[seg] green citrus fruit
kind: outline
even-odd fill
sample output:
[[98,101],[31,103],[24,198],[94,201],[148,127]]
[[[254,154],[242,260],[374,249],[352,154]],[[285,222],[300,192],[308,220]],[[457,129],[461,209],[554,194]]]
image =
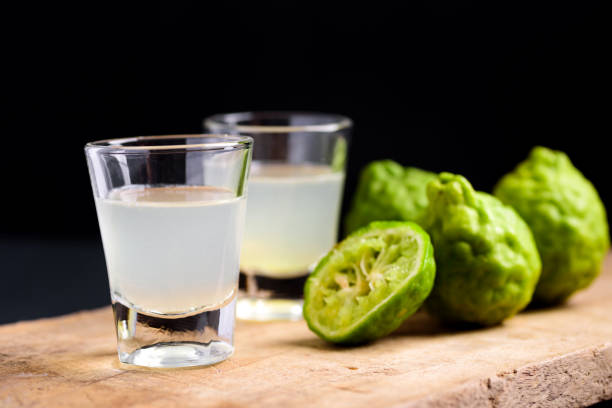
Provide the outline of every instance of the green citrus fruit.
[[609,230],[605,208],[594,186],[575,168],[566,154],[541,147],[535,147],[531,152],[528,159],[518,165],[514,171],[504,176],[496,186],[494,193],[501,201],[513,207],[527,223],[532,230],[542,261],[542,274],[535,291],[534,299],[540,303],[554,304],[562,302],[579,290],[588,287],[601,271],[603,260],[609,248]]
[[416,168],[403,166],[391,160],[382,160],[369,163],[361,172],[355,194],[352,200],[351,207],[345,219],[345,231],[347,235],[361,227],[368,225],[371,221],[392,220],[419,222],[427,206],[426,186],[428,182],[436,178],[436,174]]
[[306,282],[304,292],[304,317],[310,329],[325,340],[336,343],[353,344],[374,340],[391,332],[418,309],[431,291],[435,277],[435,264],[432,245],[428,234],[413,222],[387,221],[377,221],[356,231],[343,240],[322,259]]
[[541,263],[534,239],[527,225],[513,209],[489,194],[475,191],[467,179],[459,175],[441,173],[437,180],[430,182],[427,187],[429,205],[427,214],[422,225],[429,232],[434,246],[437,270],[434,288],[427,301],[427,307],[430,312],[446,321],[475,323],[482,325],[492,325],[497,324],[519,312],[530,302],[540,275]]

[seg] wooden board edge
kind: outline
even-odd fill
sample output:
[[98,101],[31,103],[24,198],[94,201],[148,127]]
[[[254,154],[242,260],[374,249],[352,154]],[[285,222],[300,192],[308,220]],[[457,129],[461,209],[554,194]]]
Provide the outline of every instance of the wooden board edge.
[[523,406],[531,406],[544,408],[571,407],[583,407],[602,401],[612,399],[612,342],[610,342],[557,357],[507,372],[500,372],[496,376],[481,380],[470,381],[443,394],[401,404],[397,407],[414,408],[438,408],[455,407],[459,408],[482,407],[501,408]]

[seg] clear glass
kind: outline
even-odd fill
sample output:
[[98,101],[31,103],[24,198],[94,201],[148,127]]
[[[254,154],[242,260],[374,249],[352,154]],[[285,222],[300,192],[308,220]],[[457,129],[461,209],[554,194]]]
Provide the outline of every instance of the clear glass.
[[181,367],[213,364],[225,360],[233,353],[233,337],[239,268],[239,259],[246,205],[246,184],[250,163],[252,138],[245,136],[213,135],[176,135],[143,137],[98,141],[87,144],[85,149],[106,261],[117,336],[119,360],[124,363],[152,367]]
[[237,316],[242,319],[263,321],[281,319],[297,320],[302,317],[303,286],[308,275],[321,257],[337,242],[337,232],[345,174],[348,141],[352,125],[351,120],[340,115],[303,112],[246,112],[216,115],[206,119],[204,125],[208,131],[252,136],[255,142],[249,187],[249,202],[240,265],[240,292],[237,307]]

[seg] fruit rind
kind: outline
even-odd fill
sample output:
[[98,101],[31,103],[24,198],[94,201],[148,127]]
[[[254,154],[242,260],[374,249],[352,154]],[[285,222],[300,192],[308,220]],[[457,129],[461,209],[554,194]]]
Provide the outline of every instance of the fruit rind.
[[528,227],[513,209],[489,194],[476,191],[464,177],[448,173],[441,173],[438,179],[429,183],[427,191],[430,204],[423,225],[430,235],[435,249],[437,271],[434,289],[426,302],[427,310],[446,321],[475,323],[481,325],[495,325],[522,310],[530,301],[540,274],[541,264],[532,234]]
[[538,249],[542,258],[542,274],[533,299],[541,303],[552,304],[563,302],[576,291],[586,287],[599,275],[603,259],[609,248],[609,229],[605,209],[595,188],[571,162],[565,153],[542,147],[534,147],[528,158],[500,180],[494,190],[494,194],[504,203],[513,207],[529,225],[534,235]]
[[[431,242],[427,233],[415,223],[394,221],[381,221],[372,223],[356,231],[330,251],[318,264],[305,285],[305,292],[304,317],[310,329],[322,338],[331,342],[345,344],[359,344],[379,338],[388,334],[397,328],[403,321],[417,310],[431,291],[435,277],[435,264]],[[329,275],[321,276],[332,272],[328,264],[332,258],[342,257],[342,251],[350,245],[358,245],[361,238],[366,239],[373,234],[393,231],[403,231],[419,241],[418,259],[414,260],[416,267],[409,271],[393,271],[399,274],[405,273],[397,287],[389,288],[390,292],[386,297],[378,301],[372,298],[377,304],[350,325],[334,330],[321,324],[318,313],[322,312],[317,306],[315,296],[321,296],[322,278],[329,279]]]
[[418,223],[427,206],[426,184],[436,178],[436,174],[413,167],[405,167],[391,160],[379,160],[370,163],[361,171],[355,193],[351,203],[351,207],[345,219],[345,232],[348,234],[374,221],[389,220],[412,221]]

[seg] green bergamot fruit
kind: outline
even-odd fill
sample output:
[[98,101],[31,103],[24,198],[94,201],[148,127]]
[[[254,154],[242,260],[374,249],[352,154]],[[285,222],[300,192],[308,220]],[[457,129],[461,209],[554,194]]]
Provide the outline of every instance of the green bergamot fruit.
[[494,190],[494,194],[503,202],[513,207],[527,223],[532,230],[542,261],[542,273],[533,299],[541,303],[553,304],[562,302],[579,289],[587,287],[599,274],[603,259],[609,247],[609,232],[605,209],[595,188],[572,164],[568,157],[564,153],[537,146],[531,152],[528,159],[518,165],[514,171],[504,176],[499,182]]
[[352,206],[345,219],[345,230],[347,234],[374,221],[381,220],[392,220],[413,221],[418,223],[427,205],[426,184],[436,178],[436,174],[410,167],[405,168],[392,160],[372,161],[361,172],[355,194],[352,201]]
[[411,222],[384,221],[372,223],[356,231],[341,242],[321,260],[305,284],[303,313],[309,328],[323,339],[334,343],[355,344],[377,339],[396,329],[402,322],[419,308],[432,289],[435,276],[435,264],[432,245],[428,234],[419,226]]
[[464,177],[442,172],[437,179],[427,185],[427,194],[430,203],[422,225],[429,232],[434,246],[437,271],[434,288],[426,304],[429,311],[447,321],[456,322],[467,322],[485,325],[494,325],[515,314],[529,303],[540,275],[541,263],[532,234],[527,225],[512,208],[503,204],[491,195],[476,191]]

